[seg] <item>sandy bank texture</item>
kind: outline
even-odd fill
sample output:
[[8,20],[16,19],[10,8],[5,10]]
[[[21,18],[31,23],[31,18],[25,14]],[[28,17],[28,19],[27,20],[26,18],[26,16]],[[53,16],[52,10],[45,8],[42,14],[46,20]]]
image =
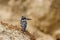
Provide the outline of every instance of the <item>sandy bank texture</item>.
[[[0,0],[0,40],[60,40],[60,0]],[[27,30],[24,34],[21,30],[20,21],[20,19],[23,14],[25,16],[32,19],[32,20],[26,22],[28,22],[27,29]]]

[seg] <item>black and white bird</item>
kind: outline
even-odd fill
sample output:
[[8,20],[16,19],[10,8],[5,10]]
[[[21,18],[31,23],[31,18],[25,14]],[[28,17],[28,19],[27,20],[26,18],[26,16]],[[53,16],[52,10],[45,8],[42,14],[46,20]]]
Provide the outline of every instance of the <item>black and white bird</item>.
[[27,18],[23,16],[22,15],[20,23],[23,31],[24,33],[26,30],[27,24],[27,20],[31,20],[32,19]]

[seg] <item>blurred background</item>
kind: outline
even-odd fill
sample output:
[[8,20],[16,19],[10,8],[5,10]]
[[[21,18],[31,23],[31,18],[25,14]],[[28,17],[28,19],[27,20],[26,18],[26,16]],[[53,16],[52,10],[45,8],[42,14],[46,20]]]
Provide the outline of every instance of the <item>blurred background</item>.
[[[17,26],[17,27],[21,28],[20,24],[20,20],[21,16],[26,16],[27,18],[31,18],[32,20],[26,22],[28,22],[27,29],[28,32],[35,36],[35,40],[60,40],[60,0],[0,0],[0,22],[1,23],[1,22],[6,23],[10,25]],[[19,38],[17,39],[15,40],[18,40],[19,39],[20,40]],[[6,39],[6,40],[10,40],[10,39]],[[0,25],[2,25],[4,24],[1,24]],[[12,39],[13,40],[14,40],[16,39]],[[0,26],[2,27],[2,28],[4,27]],[[13,28],[14,28],[15,27],[13,27]],[[2,30],[1,28],[0,29]],[[7,30],[7,29],[6,28],[6,30]],[[13,35],[13,34],[12,33],[12,35]],[[17,33],[17,35],[18,35],[18,34]],[[21,39],[22,39],[22,38],[21,37]],[[2,40],[2,39],[1,38],[1,40]],[[26,38],[26,40],[27,40],[27,39]],[[11,26],[11,27],[12,27],[12,26]]]

